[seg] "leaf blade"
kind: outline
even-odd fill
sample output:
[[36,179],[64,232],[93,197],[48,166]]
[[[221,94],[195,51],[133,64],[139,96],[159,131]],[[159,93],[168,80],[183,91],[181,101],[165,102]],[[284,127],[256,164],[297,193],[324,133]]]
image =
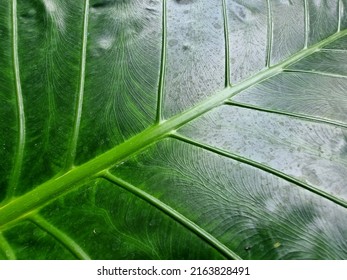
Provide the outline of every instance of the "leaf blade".
[[[321,8],[311,1],[283,1],[279,3],[256,1],[252,4],[228,0],[213,3],[208,1],[131,1],[95,0],[80,2],[47,0],[40,2],[27,1],[18,4],[18,58],[24,95],[26,135],[25,154],[15,199],[2,202],[0,208],[0,228],[19,258],[50,258],[69,258],[82,257],[73,248],[92,253],[91,258],[217,258],[332,258],[344,258],[346,250],[343,237],[345,233],[344,169],[347,165],[344,155],[346,121],[343,112],[344,68],[342,64],[347,30],[341,30],[345,23],[344,1],[334,1]],[[10,62],[0,62],[5,67],[0,73],[1,104],[11,104],[12,123],[15,109],[13,105],[14,95],[7,97],[4,93],[10,88],[8,76]],[[5,43],[0,49],[7,61],[5,46],[15,54],[9,45],[7,24],[12,22],[7,15],[0,24],[0,35],[5,34]],[[37,223],[43,232],[28,221],[38,210],[47,223]],[[105,172],[114,174],[111,181],[119,183],[129,191],[122,190],[103,179]],[[33,237],[15,235],[16,230],[33,233]],[[37,46],[41,51],[23,49],[28,43]],[[1,3],[0,14],[8,12],[9,5]],[[48,255],[40,251],[40,247],[53,248]],[[288,103],[291,95],[298,96],[302,89],[304,94]],[[28,251],[21,250],[29,243],[36,245]],[[173,16],[180,14],[184,19],[183,23]],[[4,129],[19,129],[10,123]],[[114,244],[109,253],[105,245]],[[175,98],[185,101],[175,105]],[[217,115],[223,117],[224,121],[216,121]],[[64,235],[71,239],[64,245]],[[185,29],[186,34],[173,33]],[[32,72],[28,66],[35,62]],[[215,11],[215,18],[208,16]]]

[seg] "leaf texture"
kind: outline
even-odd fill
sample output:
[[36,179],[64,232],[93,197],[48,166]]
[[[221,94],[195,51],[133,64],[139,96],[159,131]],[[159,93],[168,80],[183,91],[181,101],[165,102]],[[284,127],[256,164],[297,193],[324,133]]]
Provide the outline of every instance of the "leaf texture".
[[347,78],[347,1],[279,0],[217,0],[133,0],[129,1],[109,0],[9,0],[0,2],[0,174],[0,259],[347,259],[347,253]]

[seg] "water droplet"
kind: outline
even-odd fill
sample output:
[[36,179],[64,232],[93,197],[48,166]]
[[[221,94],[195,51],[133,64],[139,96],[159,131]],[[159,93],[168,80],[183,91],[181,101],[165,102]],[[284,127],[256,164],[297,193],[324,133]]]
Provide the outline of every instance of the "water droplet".
[[213,26],[217,29],[221,29],[222,28],[221,24],[217,23],[214,23]]
[[171,47],[177,45],[178,44],[178,40],[174,39],[172,39],[168,41],[168,45]]

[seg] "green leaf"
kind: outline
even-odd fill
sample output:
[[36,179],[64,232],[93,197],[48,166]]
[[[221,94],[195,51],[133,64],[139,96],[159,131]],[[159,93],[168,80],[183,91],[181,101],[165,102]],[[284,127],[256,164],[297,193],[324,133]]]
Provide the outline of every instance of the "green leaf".
[[9,0],[0,2],[0,176],[0,259],[347,259],[347,254],[347,57],[347,1],[279,0],[219,0],[128,0]]

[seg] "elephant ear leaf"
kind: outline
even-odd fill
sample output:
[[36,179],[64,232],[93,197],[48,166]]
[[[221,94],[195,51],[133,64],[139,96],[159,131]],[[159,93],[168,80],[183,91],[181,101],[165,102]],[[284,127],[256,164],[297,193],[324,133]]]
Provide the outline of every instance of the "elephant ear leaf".
[[129,1],[109,0],[9,0],[0,2],[0,238],[0,259],[347,259],[347,251],[347,0],[320,1],[306,0],[277,1],[209,0],[133,0]]

